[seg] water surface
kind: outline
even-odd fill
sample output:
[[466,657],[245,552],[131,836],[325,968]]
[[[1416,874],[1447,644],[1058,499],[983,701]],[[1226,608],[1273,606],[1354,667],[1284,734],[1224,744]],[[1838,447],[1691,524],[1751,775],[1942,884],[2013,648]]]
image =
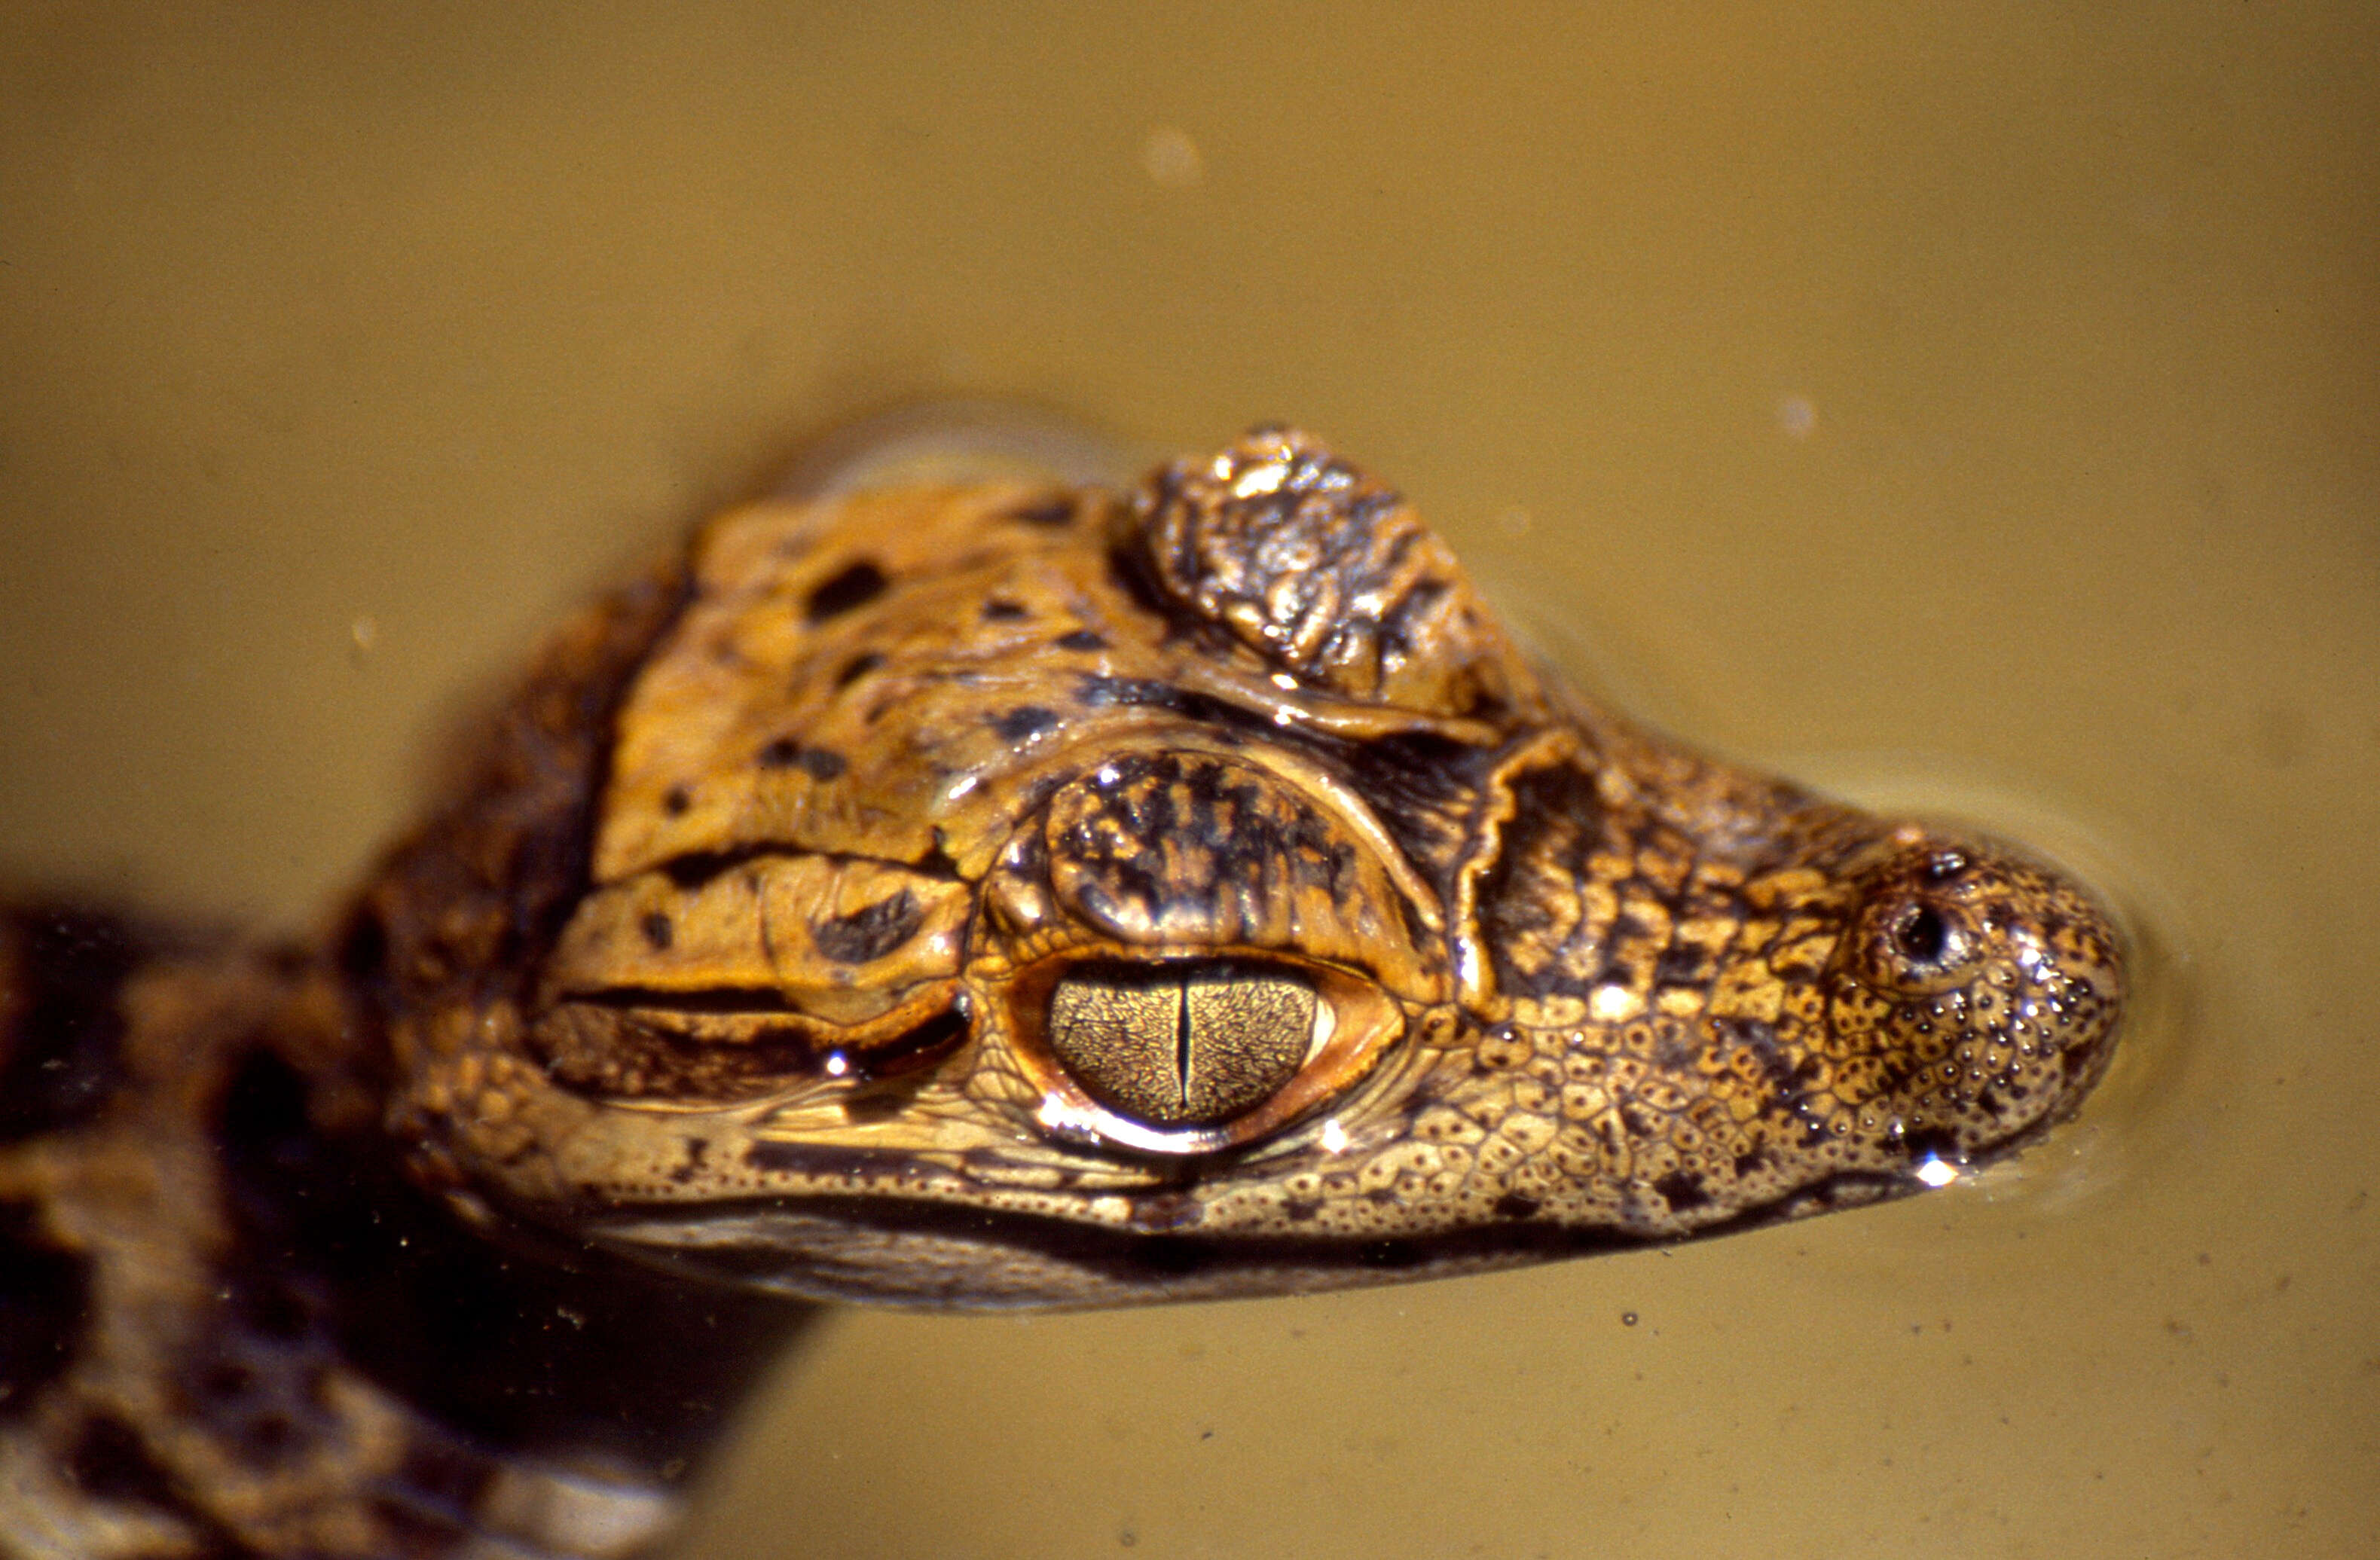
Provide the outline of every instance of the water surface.
[[1965,813],[2063,851],[2122,899],[2149,955],[2144,1014],[2094,1108],[2010,1173],[1917,1201],[1705,1245],[1408,1289],[1111,1315],[983,1321],[847,1312],[791,1362],[710,1487],[686,1556],[1034,1556],[2341,1555],[2380,1554],[2380,1024],[2372,1017],[2380,836],[2380,23],[2368,6],[2182,5],[2095,13],[1846,4],[1718,13],[1116,7],[245,7],[208,22],[140,5],[8,10],[0,45],[0,868],[281,928],[310,925],[414,805],[442,729],[561,607],[770,467],[804,430],[920,394],[1025,394],[1160,449],[1209,445],[1255,417],[1297,417],[1401,480],[1558,654],[1697,740],[1879,800]]

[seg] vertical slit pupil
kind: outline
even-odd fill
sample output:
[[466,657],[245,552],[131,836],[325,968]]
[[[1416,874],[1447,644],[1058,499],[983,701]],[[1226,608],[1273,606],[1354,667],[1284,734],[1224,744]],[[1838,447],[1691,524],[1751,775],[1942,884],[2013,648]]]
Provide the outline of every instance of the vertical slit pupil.
[[1192,1067],[1192,1025],[1188,983],[1186,978],[1174,984],[1176,1021],[1175,1033],[1175,1068],[1182,1106],[1188,1107]]
[[1044,1029],[1050,1050],[1079,1085],[1103,1104],[1139,1120],[1167,1126],[1219,1123],[1244,1114],[1277,1093],[1305,1066],[1321,1001],[1310,983],[1275,966],[1220,961],[1201,966],[1085,963],[1059,980],[1050,994]]

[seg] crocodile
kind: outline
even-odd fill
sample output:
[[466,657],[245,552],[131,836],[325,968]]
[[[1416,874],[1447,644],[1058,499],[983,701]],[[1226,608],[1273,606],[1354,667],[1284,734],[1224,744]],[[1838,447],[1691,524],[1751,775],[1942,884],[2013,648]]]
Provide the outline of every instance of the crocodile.
[[613,1556],[663,1542],[688,1479],[760,1366],[825,1300],[951,1308],[1085,1307],[1253,1296],[1435,1277],[1747,1228],[1919,1191],[2026,1144],[2073,1113],[2107,1065],[2124,994],[2122,938],[2086,889],[2019,849],[1961,828],[1873,815],[1705,756],[1577,694],[1523,650],[1409,502],[1311,435],[1270,426],[1123,486],[1009,471],[835,485],[735,507],[559,629],[488,726],[457,785],[382,862],[319,944],[261,944],[128,913],[22,898],[0,909],[0,1552],[21,1556]]

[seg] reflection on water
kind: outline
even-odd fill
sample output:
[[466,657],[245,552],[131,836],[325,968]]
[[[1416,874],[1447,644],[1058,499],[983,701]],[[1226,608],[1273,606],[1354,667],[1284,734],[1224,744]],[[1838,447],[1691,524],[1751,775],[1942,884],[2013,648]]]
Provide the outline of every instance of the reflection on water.
[[2022,1159],[1929,1197],[1723,1241],[1403,1290],[1079,1317],[963,1320],[847,1312],[820,1328],[720,1474],[686,1554],[1575,1555],[1739,1553],[2370,1554],[2380,1398],[2369,971],[2380,818],[2380,555],[2375,554],[2374,14],[2358,6],[2003,16],[1845,5],[1770,16],[1299,12],[838,11],[729,4],[691,14],[596,6],[544,21],[286,6],[208,20],[156,5],[0,18],[0,866],[289,925],[317,913],[419,795],[424,733],[559,607],[721,498],[763,482],[801,432],[918,395],[1026,395],[1160,448],[1205,446],[1257,417],[1294,417],[1406,484],[1549,647],[1654,721],[1865,802],[1973,818],[2078,865],[2126,912],[2143,967],[2130,1034],[2092,1107]]

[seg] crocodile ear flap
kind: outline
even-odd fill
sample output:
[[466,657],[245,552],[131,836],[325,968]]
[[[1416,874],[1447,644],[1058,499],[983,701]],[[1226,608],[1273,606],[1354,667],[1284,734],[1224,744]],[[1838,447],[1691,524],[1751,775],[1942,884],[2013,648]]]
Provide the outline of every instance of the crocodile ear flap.
[[1172,605],[1216,626],[1312,692],[1437,717],[1493,717],[1542,703],[1537,682],[1478,599],[1451,552],[1396,491],[1339,457],[1311,435],[1282,427],[1260,427],[1208,460],[1177,462],[1154,472],[1135,498],[1130,539],[1152,581]]

